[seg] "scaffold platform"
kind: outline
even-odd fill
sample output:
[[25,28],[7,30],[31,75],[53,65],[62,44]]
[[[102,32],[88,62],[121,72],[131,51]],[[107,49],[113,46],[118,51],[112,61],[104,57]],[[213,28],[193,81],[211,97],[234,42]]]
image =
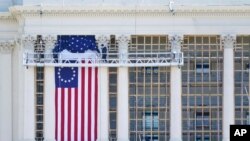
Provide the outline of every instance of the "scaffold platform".
[[184,57],[182,52],[178,53],[170,52],[161,52],[159,53],[108,53],[106,57],[104,59],[103,55],[98,55],[91,53],[84,53],[84,55],[80,53],[74,56],[70,56],[62,54],[48,53],[24,53],[23,56],[23,65],[26,66],[43,66],[66,67],[137,67],[160,66],[182,66]]

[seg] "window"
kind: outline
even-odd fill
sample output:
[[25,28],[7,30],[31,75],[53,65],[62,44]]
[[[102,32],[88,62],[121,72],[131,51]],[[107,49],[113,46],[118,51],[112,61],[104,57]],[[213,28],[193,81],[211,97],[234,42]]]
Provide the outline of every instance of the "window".
[[158,74],[158,67],[146,67],[144,68],[143,67],[141,71],[144,72],[144,69],[145,69],[146,74],[152,74],[150,73],[154,74]]
[[[129,105],[130,117],[130,141],[156,141],[160,140],[165,141],[169,140],[169,131],[170,119],[169,114],[170,80],[170,67],[165,67],[152,66],[150,67],[129,67],[129,99],[130,107]],[[152,57],[156,54],[153,54],[159,52],[171,51],[168,41],[168,37],[165,35],[138,35],[131,35],[131,43],[128,49],[129,53],[138,53],[136,57]]]
[[209,64],[196,64],[196,72],[199,73],[208,73],[209,71]]
[[250,67],[249,63],[246,63],[245,66],[245,70],[246,70],[250,69],[249,67]]
[[223,58],[223,50],[220,49],[221,43],[220,36],[216,35],[193,35],[185,35],[184,38],[184,44],[182,44],[182,50],[185,55],[189,57],[185,58],[184,68],[182,66],[182,78],[184,78],[182,82],[182,112],[182,130],[183,140],[188,141],[205,141],[212,140],[216,141],[221,139],[222,135],[222,96],[222,92]]
[[152,135],[154,136],[146,135],[144,141],[158,141],[158,135]]
[[151,128],[154,129],[158,129],[159,125],[159,122],[158,113],[145,112],[143,122],[144,125],[142,126],[146,129],[144,130],[151,130]]
[[[196,137],[196,141],[202,141],[202,136],[201,135],[197,135]],[[209,135],[205,135],[204,137],[204,141],[210,141],[210,139]]]
[[250,64],[249,59],[250,59],[249,55],[250,51],[249,49],[250,39],[249,41],[250,37],[249,35],[243,35],[235,37],[237,38],[236,46],[237,50],[235,50],[234,55],[234,73],[235,79],[234,83],[235,95],[235,100],[234,104],[235,108],[235,115],[236,115],[235,119],[235,123],[243,125],[248,124],[250,124],[249,120],[250,122],[248,111],[249,113],[248,99],[247,97],[249,93],[248,87],[250,82],[249,81],[250,73],[249,75]]
[[[117,120],[117,68],[114,68],[110,67],[109,70],[109,119],[110,117],[109,126],[109,136],[110,140],[116,140],[117,136],[117,124],[116,126]],[[113,51],[115,50],[114,47],[116,46],[113,46]]]
[[247,125],[250,125],[250,121],[249,112],[246,113],[247,121]]
[[44,113],[44,86],[44,68],[42,67],[37,67],[36,70],[36,83],[36,91],[35,95],[36,99],[36,114],[35,118],[36,118],[35,122],[36,122],[35,140],[38,141],[42,141],[44,140],[43,136],[44,122],[44,117],[43,111]]
[[199,129],[203,129],[201,128],[208,129],[209,127],[209,112],[196,112],[196,128]]

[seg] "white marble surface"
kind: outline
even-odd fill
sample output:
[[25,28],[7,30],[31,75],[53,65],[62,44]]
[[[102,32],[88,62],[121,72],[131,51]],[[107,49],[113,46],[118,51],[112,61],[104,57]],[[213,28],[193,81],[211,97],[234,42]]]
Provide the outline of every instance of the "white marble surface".
[[[15,5],[63,5],[169,5],[169,0],[0,0],[0,12],[4,11],[8,11],[8,7]],[[250,0],[202,0],[172,0],[170,1],[174,1],[174,5],[192,5],[196,6],[201,5],[208,5],[212,6],[217,5],[250,5]]]

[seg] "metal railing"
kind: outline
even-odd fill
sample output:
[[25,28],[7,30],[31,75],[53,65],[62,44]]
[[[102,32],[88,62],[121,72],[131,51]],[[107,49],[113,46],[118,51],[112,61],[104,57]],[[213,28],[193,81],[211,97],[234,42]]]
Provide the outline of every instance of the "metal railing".
[[83,54],[79,53],[75,55],[56,54],[54,53],[24,53],[23,56],[23,65],[28,66],[51,66],[74,67],[85,66],[108,67],[118,67],[122,66],[131,67],[156,66],[182,66],[183,64],[183,53],[163,52],[158,53],[122,53],[108,53],[104,58],[103,55],[90,53],[85,53]]

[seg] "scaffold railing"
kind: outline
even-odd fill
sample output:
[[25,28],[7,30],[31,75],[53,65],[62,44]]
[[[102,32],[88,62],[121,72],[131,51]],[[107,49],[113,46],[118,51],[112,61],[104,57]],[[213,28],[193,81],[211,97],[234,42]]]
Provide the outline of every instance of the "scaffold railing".
[[79,53],[75,55],[71,55],[52,53],[24,53],[23,56],[23,65],[28,66],[51,66],[60,67],[58,66],[65,67],[85,67],[83,66],[90,67],[130,67],[163,66],[182,66],[183,64],[183,53],[166,52],[154,53],[113,53],[103,54],[83,53],[85,54]]

